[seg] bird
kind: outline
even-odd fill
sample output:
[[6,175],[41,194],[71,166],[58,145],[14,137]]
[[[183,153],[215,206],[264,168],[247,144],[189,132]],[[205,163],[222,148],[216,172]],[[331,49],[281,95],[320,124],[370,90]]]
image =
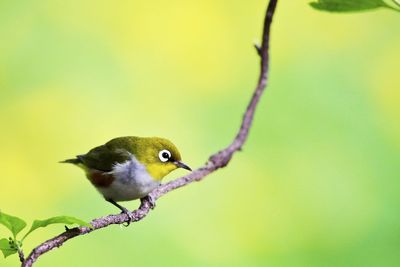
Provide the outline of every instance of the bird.
[[192,171],[190,167],[181,161],[181,154],[175,145],[170,141],[164,138],[156,137],[147,137],[125,136],[115,138],[102,145],[95,147],[85,154],[78,155],[74,158],[61,161],[61,163],[69,163],[77,166],[84,170],[87,178],[96,189],[101,193],[105,200],[119,208],[121,212],[127,214],[129,219],[128,224],[133,220],[127,208],[116,202],[135,200],[135,199],[148,200],[153,209],[155,204],[153,199],[149,197],[149,193],[162,184],[161,180],[172,171],[181,168]]

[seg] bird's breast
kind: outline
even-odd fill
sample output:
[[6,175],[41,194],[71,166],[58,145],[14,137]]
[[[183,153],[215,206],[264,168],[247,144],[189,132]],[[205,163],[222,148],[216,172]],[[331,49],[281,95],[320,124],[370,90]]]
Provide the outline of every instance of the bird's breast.
[[105,198],[109,198],[115,201],[126,201],[141,198],[149,194],[153,190],[160,185],[160,182],[152,178],[150,174],[147,171],[145,167],[132,156],[131,159],[123,163],[116,164],[111,172],[103,172],[96,170],[90,170],[87,176],[90,181]]

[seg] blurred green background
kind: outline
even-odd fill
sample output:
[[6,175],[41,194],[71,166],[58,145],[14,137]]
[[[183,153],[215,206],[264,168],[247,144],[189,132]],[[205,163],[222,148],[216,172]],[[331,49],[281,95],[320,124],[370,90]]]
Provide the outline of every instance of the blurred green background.
[[[37,266],[329,266],[400,266],[400,81],[399,76],[400,14],[389,10],[350,14],[332,14],[315,11],[303,1],[280,1],[272,30],[270,84],[258,107],[255,120],[243,152],[236,155],[229,166],[198,183],[172,193],[158,201],[157,208],[143,221],[128,228],[114,226],[74,240],[39,259]],[[113,206],[103,201],[78,168],[56,163],[119,136],[130,135],[167,137],[175,142],[182,152],[184,160],[194,168],[203,164],[209,155],[229,143],[237,131],[241,116],[256,83],[259,60],[251,44],[259,39],[267,1],[252,0],[132,1],[61,1],[57,0],[21,1],[1,0],[0,5],[0,168],[0,207],[4,212],[24,217],[29,223],[34,219],[66,214],[87,220],[118,211]],[[24,246],[27,254],[33,246],[63,230],[63,225],[57,225],[33,234]],[[0,260],[4,267],[19,265],[16,256]],[[167,181],[186,173],[178,171],[168,176]],[[124,203],[132,209],[138,206],[137,202]],[[0,238],[9,234],[0,227]]]

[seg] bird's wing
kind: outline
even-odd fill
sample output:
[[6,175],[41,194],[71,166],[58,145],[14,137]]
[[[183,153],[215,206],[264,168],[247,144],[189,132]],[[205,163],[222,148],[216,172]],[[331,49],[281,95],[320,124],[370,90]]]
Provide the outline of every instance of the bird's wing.
[[125,162],[130,159],[130,152],[121,147],[115,146],[110,146],[106,144],[97,147],[91,150],[85,155],[79,155],[78,158],[85,166],[91,169],[94,169],[106,172],[110,172],[116,164],[119,164]]

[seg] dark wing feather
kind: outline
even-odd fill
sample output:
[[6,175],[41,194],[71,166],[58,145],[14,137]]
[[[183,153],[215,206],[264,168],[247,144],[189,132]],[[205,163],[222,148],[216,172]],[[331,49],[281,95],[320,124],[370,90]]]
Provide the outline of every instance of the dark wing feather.
[[106,172],[112,171],[113,166],[118,163],[122,163],[128,160],[130,156],[129,157],[129,152],[122,148],[111,147],[106,144],[106,145],[99,146],[89,151],[87,154],[78,156],[77,157],[84,165],[90,168]]

